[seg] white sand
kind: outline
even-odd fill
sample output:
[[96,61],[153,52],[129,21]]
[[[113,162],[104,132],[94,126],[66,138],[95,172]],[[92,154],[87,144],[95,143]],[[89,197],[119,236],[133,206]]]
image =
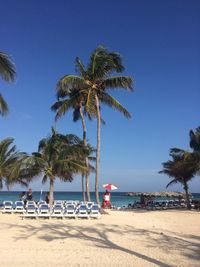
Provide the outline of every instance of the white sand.
[[109,211],[109,215],[103,215],[102,219],[96,220],[79,219],[75,220],[63,219],[64,220],[53,219],[49,220],[41,219],[36,220],[32,219],[23,220],[17,215],[12,215],[0,214],[0,267],[24,267],[34,267],[88,266],[136,266],[140,267],[151,266],[161,266],[165,267],[178,266],[186,266],[191,267],[200,266],[200,212],[190,211],[143,211]]

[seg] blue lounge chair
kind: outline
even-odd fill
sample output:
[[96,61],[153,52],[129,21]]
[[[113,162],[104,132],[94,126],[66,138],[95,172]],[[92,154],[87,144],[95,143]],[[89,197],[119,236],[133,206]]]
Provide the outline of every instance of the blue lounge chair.
[[2,211],[2,213],[11,213],[9,214],[13,213],[13,202],[11,201],[4,201],[3,203],[3,207],[4,207]]
[[87,206],[86,204],[80,204],[80,205],[77,209],[77,217],[80,218],[89,218],[89,216]]
[[38,210],[36,203],[33,201],[28,201],[26,205],[26,210],[23,215],[23,218],[33,218],[37,219],[38,214],[37,212],[37,208]]
[[17,213],[24,213],[25,212],[24,203],[23,201],[16,201],[15,203],[15,207],[14,212]]
[[90,218],[97,218],[97,219],[101,217],[100,208],[98,204],[94,204],[94,206],[93,204],[90,210]]
[[39,217],[42,218],[40,217],[46,218],[50,218],[50,210],[49,205],[44,203],[45,204],[40,204],[38,210],[38,217]]
[[55,204],[53,207],[51,215],[51,218],[63,218],[63,205],[61,204]]
[[68,204],[65,208],[63,216],[67,218],[76,218],[76,206],[73,204]]

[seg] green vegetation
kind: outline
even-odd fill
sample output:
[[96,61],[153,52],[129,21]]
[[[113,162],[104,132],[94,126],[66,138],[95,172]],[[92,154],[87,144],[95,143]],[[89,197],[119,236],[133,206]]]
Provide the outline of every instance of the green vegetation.
[[180,183],[182,184],[185,191],[186,196],[187,208],[189,209],[191,208],[188,189],[189,189],[188,182],[198,174],[199,174],[200,168],[200,126],[199,129],[198,127],[194,133],[191,129],[190,134],[190,147],[194,150],[192,151],[187,151],[182,149],[176,148],[172,148],[170,151],[170,155],[173,159],[163,163],[163,170],[159,172],[168,175],[168,176],[173,179],[167,184],[167,187],[175,183]]
[[50,184],[49,193],[50,191],[49,199],[50,207],[53,203],[53,196],[55,180],[57,177],[61,180],[65,182],[71,182],[73,179],[73,175],[82,172],[87,172],[88,170],[85,164],[85,157],[88,156],[89,152],[87,147],[83,145],[83,142],[75,135],[70,134],[68,135],[63,135],[56,133],[54,129],[52,129],[52,134],[48,137],[43,139],[39,142],[38,151],[33,153],[30,156],[26,156],[23,161],[23,169],[20,175],[22,178],[26,178],[30,180],[37,176],[42,176],[43,178],[42,182],[45,183],[48,179]]
[[190,202],[188,189],[189,189],[188,183],[196,174],[198,170],[198,166],[196,157],[193,153],[189,153],[185,151],[181,150],[179,151],[172,149],[170,153],[171,158],[173,159],[163,163],[163,170],[159,172],[167,175],[173,179],[168,183],[166,187],[173,184],[177,183],[181,183],[182,184],[185,191],[186,197],[186,201],[188,209],[190,209]]

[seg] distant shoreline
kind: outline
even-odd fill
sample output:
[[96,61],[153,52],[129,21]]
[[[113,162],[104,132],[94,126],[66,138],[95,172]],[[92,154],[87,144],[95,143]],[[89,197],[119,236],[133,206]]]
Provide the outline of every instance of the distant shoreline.
[[[139,192],[122,191],[111,191],[112,195],[114,193],[121,194],[123,194],[125,196],[140,196],[142,194],[151,194],[164,193],[159,191],[155,192],[143,192],[145,191]],[[14,193],[27,191],[27,189],[23,190],[0,190],[0,194],[3,193]],[[68,193],[82,193],[82,191],[64,191],[56,190],[53,192]],[[183,194],[185,193],[179,192],[164,192],[170,194],[174,193]],[[189,192],[192,194],[200,194],[200,192]],[[41,190],[36,190],[32,189],[34,193],[35,192],[41,192]],[[43,193],[48,192],[48,190],[42,190]],[[103,193],[106,191],[99,191],[99,193]],[[90,191],[90,193],[95,193],[95,191]],[[161,196],[163,196],[162,194]]]

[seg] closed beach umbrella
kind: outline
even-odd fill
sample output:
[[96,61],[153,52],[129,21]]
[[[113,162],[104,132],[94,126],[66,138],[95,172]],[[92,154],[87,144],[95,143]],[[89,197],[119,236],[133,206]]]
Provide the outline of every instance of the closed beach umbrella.
[[114,190],[118,189],[118,187],[112,184],[105,184],[104,183],[103,188],[109,190]]

